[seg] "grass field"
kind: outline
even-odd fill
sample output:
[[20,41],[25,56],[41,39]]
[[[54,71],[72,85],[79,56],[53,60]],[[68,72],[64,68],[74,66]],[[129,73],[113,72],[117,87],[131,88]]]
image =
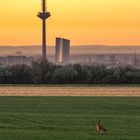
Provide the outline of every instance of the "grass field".
[[[0,140],[140,140],[140,97],[0,97]],[[95,122],[100,119],[103,124],[109,131],[105,134],[101,135],[96,133],[95,128]]]

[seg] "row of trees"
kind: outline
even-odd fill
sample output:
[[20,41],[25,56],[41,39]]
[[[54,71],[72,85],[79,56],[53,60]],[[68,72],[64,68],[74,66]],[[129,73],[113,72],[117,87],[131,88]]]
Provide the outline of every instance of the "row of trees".
[[3,84],[140,84],[140,70],[130,66],[125,67],[107,68],[106,66],[82,65],[78,64],[70,65],[61,66],[63,65],[57,65],[50,63],[46,61],[42,62],[36,61],[37,62],[33,62],[31,66],[22,65],[6,66],[0,65],[0,83]]

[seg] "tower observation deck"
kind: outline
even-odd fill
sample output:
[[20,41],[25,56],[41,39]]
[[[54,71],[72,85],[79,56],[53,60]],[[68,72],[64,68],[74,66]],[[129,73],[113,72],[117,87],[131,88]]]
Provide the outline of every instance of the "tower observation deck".
[[50,12],[47,11],[46,6],[46,0],[42,0],[42,11],[37,14],[39,15],[37,15],[42,21],[42,61],[45,61],[47,59],[46,52],[46,21],[51,15],[50,16]]

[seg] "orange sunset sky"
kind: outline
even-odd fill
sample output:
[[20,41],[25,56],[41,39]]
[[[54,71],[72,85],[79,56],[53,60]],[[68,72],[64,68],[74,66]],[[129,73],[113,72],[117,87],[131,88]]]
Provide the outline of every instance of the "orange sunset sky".
[[[48,11],[50,11],[52,16],[48,19],[47,24],[47,45],[55,45],[55,37],[57,36],[66,38],[71,39],[72,45],[98,44],[109,45],[140,45],[140,0],[48,0]],[[0,45],[37,45],[41,44],[41,20],[36,16],[37,12],[41,10],[41,0],[1,0],[0,3]]]

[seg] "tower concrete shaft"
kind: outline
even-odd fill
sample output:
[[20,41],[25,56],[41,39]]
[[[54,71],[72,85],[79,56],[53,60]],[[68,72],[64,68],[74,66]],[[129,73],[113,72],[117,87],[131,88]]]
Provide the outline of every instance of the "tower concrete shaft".
[[49,11],[48,13],[46,10],[46,0],[42,0],[42,12],[39,12],[37,16],[42,20],[42,61],[45,61],[47,59],[46,52],[46,19],[50,17],[51,16]]

